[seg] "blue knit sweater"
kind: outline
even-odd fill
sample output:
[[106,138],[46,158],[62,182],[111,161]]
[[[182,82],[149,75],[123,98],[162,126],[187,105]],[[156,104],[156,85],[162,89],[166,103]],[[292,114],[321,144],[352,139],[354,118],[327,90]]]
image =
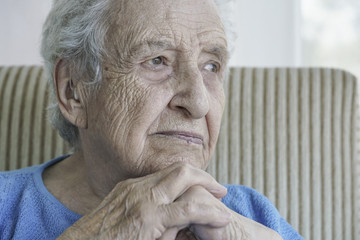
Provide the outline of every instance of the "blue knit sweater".
[[[63,156],[41,165],[8,172],[4,172],[0,173],[0,240],[11,239],[54,239],[81,217],[67,208],[48,192],[42,180],[42,173],[45,168],[66,158]],[[284,240],[296,240],[302,238],[279,214],[273,205],[263,196],[252,189],[242,186],[228,185],[228,195],[222,200],[228,207],[245,216],[261,223],[277,231],[282,236]]]

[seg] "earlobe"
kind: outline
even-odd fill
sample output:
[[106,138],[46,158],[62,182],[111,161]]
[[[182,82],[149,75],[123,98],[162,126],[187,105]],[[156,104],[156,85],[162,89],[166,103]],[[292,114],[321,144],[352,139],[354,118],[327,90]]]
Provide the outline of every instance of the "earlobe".
[[82,101],[81,96],[79,96],[78,88],[76,87],[74,82],[71,76],[71,72],[70,67],[67,61],[63,59],[60,59],[56,61],[54,69],[53,76],[54,83],[58,104],[61,112],[66,119],[74,125],[80,128],[87,128],[87,117],[86,110]]

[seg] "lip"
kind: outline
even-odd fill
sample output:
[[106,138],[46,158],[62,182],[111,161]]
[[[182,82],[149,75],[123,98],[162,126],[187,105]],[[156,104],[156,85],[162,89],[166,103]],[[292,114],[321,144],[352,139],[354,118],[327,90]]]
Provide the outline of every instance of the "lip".
[[164,132],[159,132],[152,135],[158,136],[171,137],[172,137],[180,139],[189,142],[187,143],[192,143],[202,145],[203,143],[203,137],[199,134],[197,134],[192,132],[182,131],[162,131]]

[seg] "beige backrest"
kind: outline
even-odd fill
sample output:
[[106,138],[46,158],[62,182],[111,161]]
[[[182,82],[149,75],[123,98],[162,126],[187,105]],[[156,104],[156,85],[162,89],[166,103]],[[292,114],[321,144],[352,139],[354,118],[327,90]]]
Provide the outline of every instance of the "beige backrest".
[[[338,70],[314,68],[297,69],[253,68],[233,68],[228,76],[225,86],[227,97],[227,104],[224,114],[221,133],[213,160],[207,170],[222,183],[244,184],[255,188],[266,195],[277,207],[282,215],[307,239],[360,239],[360,199],[359,195],[360,177],[358,112],[356,95],[357,81],[351,74]],[[63,141],[50,127],[44,116],[49,97],[41,66],[33,67],[0,67],[0,170],[14,169],[43,162],[68,151]]]
[[336,239],[340,240],[351,239],[360,239],[359,225],[360,221],[359,196],[358,192],[360,187],[359,156],[358,112],[356,96],[357,82],[353,75],[340,70],[326,69],[269,69],[243,68],[245,69],[232,69],[225,87],[227,94],[227,104],[222,124],[222,128],[214,160],[209,167],[209,172],[222,182],[248,185],[265,194],[278,208],[281,214],[307,239]]
[[47,120],[45,112],[49,102],[49,96],[47,86],[42,67],[38,66],[26,67],[0,67],[0,170],[11,170],[45,162],[54,157],[67,152],[67,146],[54,130],[50,126]]

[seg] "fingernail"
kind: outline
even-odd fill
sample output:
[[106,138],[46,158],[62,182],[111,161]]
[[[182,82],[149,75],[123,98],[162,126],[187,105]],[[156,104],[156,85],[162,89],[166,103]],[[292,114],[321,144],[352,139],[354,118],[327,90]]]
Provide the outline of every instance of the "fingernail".
[[221,195],[225,196],[227,193],[227,188],[221,185],[219,185],[219,188],[213,189],[211,191],[212,193]]

